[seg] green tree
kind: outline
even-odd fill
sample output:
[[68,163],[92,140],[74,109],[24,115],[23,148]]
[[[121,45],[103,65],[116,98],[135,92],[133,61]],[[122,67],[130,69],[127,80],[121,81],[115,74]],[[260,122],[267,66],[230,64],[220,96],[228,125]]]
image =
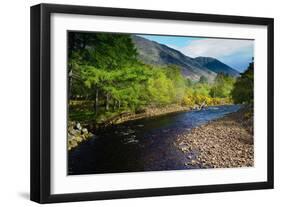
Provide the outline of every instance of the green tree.
[[236,104],[240,103],[253,104],[254,94],[254,62],[251,62],[248,67],[246,71],[243,73],[241,75],[237,80],[231,93],[232,98]]
[[147,89],[151,103],[155,105],[165,105],[169,103],[171,103],[173,94],[173,85],[172,80],[168,79],[166,75],[163,70],[159,69],[155,69],[152,77],[148,79],[147,85]]
[[202,75],[199,80],[199,83],[208,83],[208,81],[207,77],[206,77],[203,75]]
[[69,99],[80,99],[75,101],[76,102],[87,100],[87,111],[84,105],[77,110],[80,114],[87,113],[94,117],[93,120],[105,120],[109,117],[125,111],[135,112],[147,107],[164,106],[172,104],[182,104],[187,106],[219,104],[221,99],[230,97],[230,91],[232,90],[235,79],[220,73],[215,79],[214,83],[210,83],[205,76],[201,76],[199,81],[193,81],[183,76],[181,69],[174,65],[161,66],[144,64],[137,60],[137,51],[133,43],[130,35],[122,34],[101,33],[68,32],[68,61],[69,83]]
[[[137,54],[136,50],[129,35],[122,34],[100,33],[85,33],[69,32],[69,51],[68,55],[69,59],[69,85],[73,92],[79,92],[76,89],[76,85],[72,84],[73,77],[78,77],[83,80],[78,80],[85,83],[87,90],[91,90],[95,97],[95,111],[98,112],[99,99],[100,95],[105,96],[105,109],[109,111],[109,106],[112,88],[114,83],[113,78],[114,76],[113,71],[121,69],[127,65],[135,63]],[[70,91],[69,94],[73,94]]]
[[169,66],[162,69],[168,79],[172,81],[171,97],[170,97],[172,102],[177,103],[181,103],[182,100],[184,96],[186,80],[183,76],[181,71],[179,67],[172,65]]
[[233,88],[233,86],[235,82],[235,78],[231,77],[231,76],[220,73],[221,74],[218,74],[212,87],[210,91],[210,93],[211,97],[215,98],[216,97],[221,98],[225,98],[230,97],[230,94]]

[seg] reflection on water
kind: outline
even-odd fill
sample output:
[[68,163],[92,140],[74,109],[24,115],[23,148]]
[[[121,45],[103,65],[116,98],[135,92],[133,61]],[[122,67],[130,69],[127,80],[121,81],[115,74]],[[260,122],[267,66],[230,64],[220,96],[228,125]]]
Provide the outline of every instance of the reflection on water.
[[192,167],[183,165],[188,161],[184,154],[175,147],[174,142],[181,133],[185,133],[192,128],[221,117],[229,113],[237,111],[240,107],[239,105],[230,105],[224,106],[209,107],[199,111],[182,112],[165,115],[152,118],[148,118],[129,122],[118,125],[99,133],[96,137],[81,144],[81,145],[68,153],[68,175],[83,174],[106,173],[127,172],[169,170],[188,169]]

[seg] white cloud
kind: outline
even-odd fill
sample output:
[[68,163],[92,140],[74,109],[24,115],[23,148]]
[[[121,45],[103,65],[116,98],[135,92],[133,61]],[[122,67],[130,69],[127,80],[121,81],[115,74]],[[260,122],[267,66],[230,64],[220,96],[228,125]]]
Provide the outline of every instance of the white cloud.
[[180,47],[169,45],[170,46],[180,51],[184,54],[191,57],[205,56],[210,57],[219,58],[242,52],[248,51],[252,51],[253,49],[253,41],[251,40],[247,40],[225,39],[201,39],[199,40],[194,40],[187,45],[188,46]]

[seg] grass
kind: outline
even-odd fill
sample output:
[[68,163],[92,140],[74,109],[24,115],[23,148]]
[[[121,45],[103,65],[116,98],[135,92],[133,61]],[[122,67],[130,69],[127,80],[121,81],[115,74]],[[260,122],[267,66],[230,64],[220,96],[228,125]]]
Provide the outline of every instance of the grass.
[[78,121],[81,122],[87,122],[94,121],[96,119],[96,115],[94,111],[70,111],[69,114],[69,119],[72,120]]
[[72,110],[74,109],[69,110],[69,117],[70,121],[77,121],[83,123],[97,123],[97,124],[106,122],[106,121],[115,116],[124,112],[124,109],[121,109],[117,111],[105,111],[105,110],[101,108],[98,113],[97,116],[95,112],[87,109],[83,110]]

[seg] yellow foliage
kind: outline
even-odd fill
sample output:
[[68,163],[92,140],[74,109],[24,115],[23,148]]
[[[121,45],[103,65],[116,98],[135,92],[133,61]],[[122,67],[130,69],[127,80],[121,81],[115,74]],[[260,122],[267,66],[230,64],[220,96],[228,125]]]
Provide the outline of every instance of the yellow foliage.
[[194,100],[190,97],[188,96],[184,96],[182,103],[184,106],[194,106],[195,104]]
[[205,104],[209,106],[216,105],[221,105],[228,104],[232,103],[232,102],[231,98],[214,98],[207,96],[206,96],[199,94],[192,94],[194,95],[189,94],[184,96],[182,101],[182,105],[187,106],[191,106],[191,107],[195,105],[200,105],[204,103]]

